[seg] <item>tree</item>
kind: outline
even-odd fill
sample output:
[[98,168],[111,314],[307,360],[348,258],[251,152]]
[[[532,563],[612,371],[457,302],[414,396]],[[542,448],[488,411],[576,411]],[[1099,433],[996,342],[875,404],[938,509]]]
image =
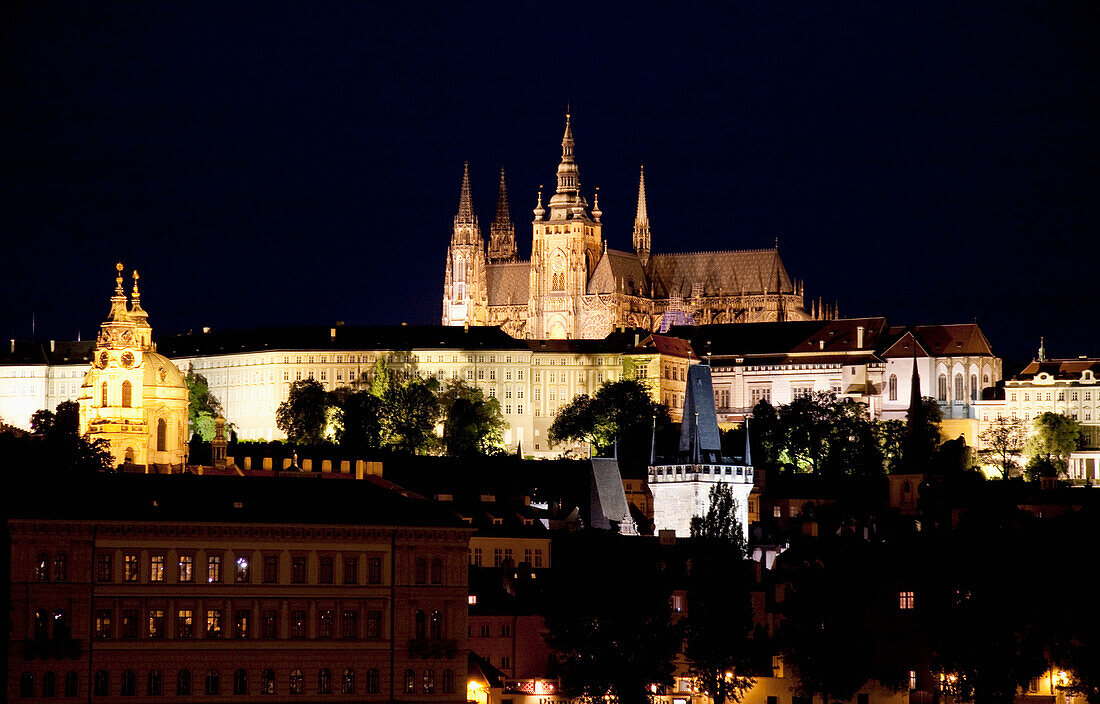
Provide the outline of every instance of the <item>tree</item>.
[[370,385],[370,393],[379,399],[383,398],[390,387],[391,382],[389,368],[382,355],[380,355],[373,366]]
[[1012,471],[1018,467],[1016,458],[1023,450],[1026,439],[1026,435],[1023,423],[1016,418],[1006,418],[998,415],[988,428],[979,433],[978,438],[984,448],[978,452],[982,459],[995,465],[1000,472],[1002,479],[1008,479]]
[[548,439],[551,444],[559,444],[566,441],[589,442],[597,454],[609,454],[617,438],[620,443],[620,458],[626,453],[628,460],[647,459],[654,421],[660,429],[670,423],[667,407],[654,401],[645,387],[635,379],[604,382],[593,396],[580,395],[559,410],[548,431]]
[[746,539],[738,514],[738,506],[729,484],[719,483],[710,488],[708,510],[704,516],[693,518],[691,528],[691,568],[688,581],[688,613],[685,630],[684,652],[699,688],[717,704],[730,700],[738,702],[756,682],[751,676],[752,647],[749,636],[753,626]]
[[434,390],[434,382],[414,378],[402,385],[391,385],[386,391],[383,397],[383,426],[389,444],[410,454],[414,454],[427,447],[432,436],[435,425],[439,417],[439,403]]
[[1047,411],[1034,419],[1033,424],[1035,432],[1026,444],[1028,455],[1032,458],[1042,456],[1051,461],[1059,474],[1064,473],[1067,468],[1069,455],[1077,448],[1082,429],[1078,421],[1070,416]]
[[805,471],[824,476],[880,476],[883,470],[883,459],[873,424],[868,415],[866,406],[851,399],[837,399],[833,393],[818,392],[811,395],[799,397],[778,410],[780,452],[779,459],[787,465],[792,465],[799,471]]
[[762,400],[753,407],[750,429],[750,443],[753,463],[757,468],[769,470],[777,467],[783,447],[782,431],[776,409],[766,400]]
[[874,423],[874,432],[880,453],[883,458],[887,473],[901,472],[903,468],[903,456],[905,444],[906,432],[905,422],[900,420],[885,420]]
[[56,406],[54,411],[43,409],[35,412],[31,418],[33,437],[12,439],[7,450],[11,457],[7,465],[18,466],[32,462],[67,472],[80,473],[90,473],[109,470],[115,465],[108,441],[101,438],[93,440],[88,436],[79,436],[79,404],[75,401],[63,401]]
[[466,457],[479,454],[485,455],[503,449],[503,435],[508,426],[502,415],[499,401],[495,397],[485,398],[483,391],[460,380],[451,382],[439,398],[444,421],[443,440],[446,454],[453,457]]
[[30,427],[32,434],[39,435],[45,435],[52,431],[55,420],[55,414],[51,411],[47,409],[39,409],[32,414],[30,421]]
[[814,394],[802,396],[779,408],[778,413],[783,440],[784,452],[779,456],[787,462],[794,465],[798,471],[807,471],[818,474],[826,454],[830,417],[829,406],[835,398],[831,393],[818,392]]
[[381,448],[383,430],[382,426],[383,404],[382,399],[367,391],[359,391],[334,396],[334,402],[338,404],[341,411],[341,428],[335,439],[341,447],[351,452],[375,451]]
[[198,434],[204,441],[208,442],[214,438],[215,432],[214,419],[223,413],[221,402],[209,391],[209,385],[207,379],[201,374],[189,371],[185,378],[188,389],[189,402],[188,411],[188,421],[192,434]]
[[330,403],[324,388],[318,381],[309,379],[292,382],[287,400],[281,403],[276,410],[276,427],[285,432],[290,442],[312,444],[320,442],[324,434],[328,418],[327,413]]

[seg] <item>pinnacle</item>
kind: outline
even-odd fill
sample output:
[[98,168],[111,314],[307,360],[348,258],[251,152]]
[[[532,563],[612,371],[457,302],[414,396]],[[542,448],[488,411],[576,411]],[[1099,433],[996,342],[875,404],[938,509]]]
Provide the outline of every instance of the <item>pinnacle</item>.
[[472,195],[469,174],[469,162],[467,161],[464,166],[464,171],[460,194],[460,201],[456,221],[461,222],[473,222],[474,216],[472,201]]
[[500,173],[500,180],[498,190],[498,196],[495,220],[493,224],[500,223],[502,224],[510,222],[510,211],[508,202],[504,168],[502,167]]

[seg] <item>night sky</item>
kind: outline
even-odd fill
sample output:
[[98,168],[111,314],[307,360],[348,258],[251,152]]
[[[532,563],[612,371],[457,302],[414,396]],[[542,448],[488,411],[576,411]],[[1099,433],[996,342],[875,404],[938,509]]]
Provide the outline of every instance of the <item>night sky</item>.
[[280,324],[439,324],[444,261],[464,160],[470,160],[475,204],[487,239],[499,167],[505,165],[521,255],[529,255],[531,211],[539,183],[552,188],[567,101],[571,106],[583,190],[598,186],[609,245],[629,250],[640,162],[645,162],[655,252],[770,247],[777,236],[789,272],[805,281],[807,296],[838,302],[841,315],[885,315],[892,323],[979,322],[1008,365],[1028,359],[1042,334],[1052,356],[1100,355],[1097,303],[1097,170],[1100,145],[1098,14],[1094,3],[789,3],[768,2],[723,4],[548,4],[188,3],[64,4],[35,2],[0,10],[3,229],[0,326],[5,337],[30,338],[33,312],[38,339],[89,337],[107,313],[117,259],[142,272],[143,300],[157,336],[192,330]]

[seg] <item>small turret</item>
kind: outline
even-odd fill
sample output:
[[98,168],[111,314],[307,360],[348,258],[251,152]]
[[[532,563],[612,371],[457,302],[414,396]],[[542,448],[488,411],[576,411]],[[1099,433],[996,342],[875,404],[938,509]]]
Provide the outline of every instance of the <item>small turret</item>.
[[517,260],[517,254],[514,225],[510,216],[510,211],[508,202],[504,168],[501,166],[496,215],[490,227],[490,239],[488,253],[488,261],[492,263],[513,262]]
[[635,250],[642,262],[643,267],[648,261],[651,250],[651,236],[647,210],[644,174],[644,164],[640,169],[638,200],[633,235],[633,243]]

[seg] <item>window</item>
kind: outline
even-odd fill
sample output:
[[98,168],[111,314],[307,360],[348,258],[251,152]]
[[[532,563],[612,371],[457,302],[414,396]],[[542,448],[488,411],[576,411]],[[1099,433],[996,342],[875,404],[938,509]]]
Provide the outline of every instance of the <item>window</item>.
[[179,609],[177,615],[177,621],[176,638],[193,638],[193,611],[190,609]]
[[431,639],[438,640],[442,638],[442,619],[441,612],[435,609],[431,614],[429,635]]
[[441,585],[443,582],[443,562],[441,558],[437,557],[432,559],[431,566],[431,584],[436,585]]
[[63,688],[63,697],[76,697],[78,692],[78,674],[74,671],[68,671],[65,677]]
[[261,637],[267,639],[273,639],[278,637],[277,630],[277,611],[273,610],[264,610],[262,613]]
[[139,576],[138,554],[125,554],[123,557],[124,577],[124,581],[131,582],[137,581]]
[[910,670],[908,673],[909,690],[914,691],[917,689],[917,674],[915,670]]
[[163,685],[163,680],[161,672],[158,670],[150,670],[147,677],[147,696],[158,696],[162,695]]
[[157,639],[165,637],[165,612],[161,609],[151,609],[148,613],[148,637]]
[[535,552],[533,567],[541,568],[543,565],[543,558],[542,549],[535,549],[534,554]]
[[205,694],[209,696],[217,696],[220,692],[220,678],[218,670],[209,670],[206,676],[205,687]]
[[123,382],[122,387],[122,401],[121,406],[127,408],[131,407],[132,403],[132,383],[128,380]]
[[222,611],[219,609],[211,609],[206,611],[206,638],[220,638],[222,634]]
[[261,683],[261,694],[268,695],[275,695],[275,672],[271,669],[266,669],[262,672]]
[[109,692],[109,675],[107,671],[103,670],[98,670],[95,674],[93,691],[96,696],[108,696]]
[[961,373],[957,373],[954,378],[954,383],[955,391],[954,400],[960,401],[966,398],[964,386],[964,378]]
[[263,573],[262,577],[264,583],[278,583],[278,555],[265,555],[263,558]]
[[54,563],[54,577],[56,581],[67,581],[67,557],[63,552],[56,555]]
[[442,686],[443,693],[450,694],[454,693],[455,683],[454,672],[450,669],[446,669],[443,671]]
[[28,672],[24,672],[21,676],[20,681],[20,696],[24,698],[33,698],[35,695],[34,678],[32,673]]
[[368,570],[367,579],[368,584],[382,584],[382,559],[377,557],[368,558],[367,567]]
[[342,637],[349,640],[358,638],[358,610],[344,610],[342,616]]
[[415,673],[412,669],[408,669],[405,671],[404,684],[404,693],[409,694],[415,694]]
[[[343,671],[341,692],[344,694],[354,694],[356,690],[355,673],[354,669],[348,668]],[[376,693],[376,690],[371,690],[371,673],[377,673],[377,670],[373,669],[368,671],[367,684],[367,693]]]
[[318,582],[322,584],[334,584],[334,558],[330,556],[322,556],[319,560]]
[[750,389],[750,396],[752,405],[754,406],[762,401],[766,401],[770,403],[770,387],[758,387]]
[[899,594],[899,608],[902,610],[910,610],[914,609],[914,592],[910,591],[901,591]]
[[319,611],[318,638],[332,638],[334,634],[334,611],[331,609],[324,609]]
[[233,695],[248,695],[248,688],[247,671],[243,669],[237,669],[234,674],[233,691]]
[[105,380],[101,385],[101,407],[108,407],[108,384]]
[[358,584],[358,558],[345,556],[344,558],[343,579],[344,584]]
[[501,668],[508,669],[510,668],[510,656],[501,656]]
[[970,377],[970,400],[977,400],[978,385],[977,384],[977,375],[973,373]]
[[108,609],[96,609],[94,619],[94,630],[96,639],[109,639],[112,635],[112,612]]
[[120,694],[123,696],[134,696],[136,692],[136,674],[133,669],[128,669],[122,672]]
[[291,612],[291,638],[305,638],[306,634],[306,610],[295,610]]
[[479,546],[472,549],[471,561],[473,565],[478,567],[482,566],[482,550]]
[[503,548],[494,548],[493,563],[494,567],[498,567],[502,566],[503,560]]
[[318,673],[318,694],[330,694],[332,691],[331,672],[326,668],[321,668]]
[[247,583],[251,581],[250,576],[250,558],[246,555],[239,555],[236,557],[235,568],[235,583]]
[[427,561],[423,558],[417,558],[415,562],[415,584],[427,584]]
[[947,376],[941,373],[938,377],[938,395],[937,397],[939,401],[943,402],[947,401]]
[[289,684],[289,693],[295,695],[299,695],[303,693],[303,683],[304,679],[301,669],[295,669],[290,673]]
[[221,580],[221,556],[208,556],[208,572],[207,579],[208,583],[219,583]]
[[423,675],[423,694],[435,694],[435,681],[434,670],[430,669],[425,669]]
[[102,582],[108,582],[112,581],[112,554],[98,554],[96,557],[96,567],[95,572],[97,581]]
[[368,639],[378,639],[382,637],[382,612],[379,610],[368,610],[366,616],[366,628],[365,637]]
[[291,581],[294,583],[306,583],[306,557],[302,556],[294,556],[292,559],[292,577]]
[[166,559],[164,555],[154,555],[150,557],[150,582],[163,582],[165,573],[165,561]]
[[177,674],[177,696],[190,696],[192,687],[191,686],[192,678],[189,670],[180,670]]
[[895,374],[891,374],[888,379],[888,400],[893,401],[898,401],[898,390],[897,377]]
[[139,637],[139,612],[135,609],[125,609],[121,611],[121,634],[122,638],[132,639]]
[[51,671],[47,671],[43,673],[42,682],[42,696],[45,698],[51,698],[56,697],[56,675]]
[[194,559],[192,555],[179,555],[178,572],[178,582],[189,582],[193,581],[193,565]]
[[167,451],[167,424],[165,419],[162,418],[157,420],[156,443],[157,451],[162,452]]
[[249,630],[251,618],[251,610],[247,609],[235,611],[234,622],[234,637],[240,639],[245,639],[249,637]]
[[424,640],[426,637],[426,613],[422,610],[416,610],[414,618],[414,628],[415,638],[418,640]]

